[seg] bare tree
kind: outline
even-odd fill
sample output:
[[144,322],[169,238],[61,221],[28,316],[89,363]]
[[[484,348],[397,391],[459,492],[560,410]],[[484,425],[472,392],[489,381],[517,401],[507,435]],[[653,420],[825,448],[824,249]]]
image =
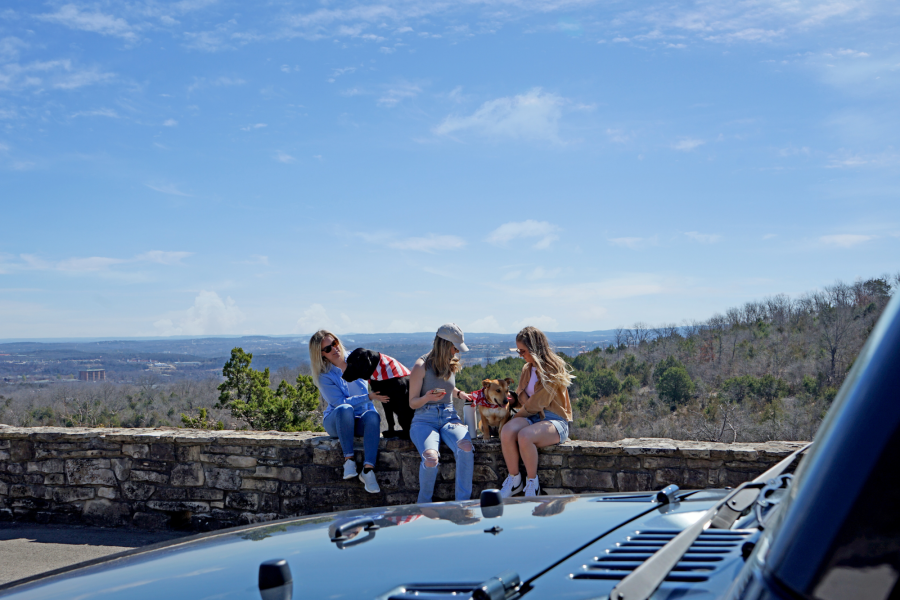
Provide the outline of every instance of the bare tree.
[[623,346],[628,340],[628,332],[621,325],[614,330],[614,336],[617,353],[617,356]]

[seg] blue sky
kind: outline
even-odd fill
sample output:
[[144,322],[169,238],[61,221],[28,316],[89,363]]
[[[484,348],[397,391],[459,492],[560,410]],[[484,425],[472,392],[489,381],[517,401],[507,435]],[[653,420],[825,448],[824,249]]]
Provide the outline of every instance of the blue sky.
[[529,323],[550,331],[589,330],[707,318],[719,310],[777,293],[798,294],[830,283],[897,271],[900,246],[900,52],[898,3],[878,0],[749,0],[730,2],[629,2],[574,0],[235,2],[226,0],[130,1],[117,2],[5,2],[0,19],[0,338],[306,333],[325,326],[340,332],[427,331],[452,320],[468,331],[512,332]]

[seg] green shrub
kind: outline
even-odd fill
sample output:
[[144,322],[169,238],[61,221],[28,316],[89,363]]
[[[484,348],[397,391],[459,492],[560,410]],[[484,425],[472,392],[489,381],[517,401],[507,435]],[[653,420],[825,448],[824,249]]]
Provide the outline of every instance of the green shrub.
[[622,381],[621,386],[621,391],[627,392],[631,392],[636,389],[639,385],[639,381],[635,376],[630,374]]
[[670,409],[674,410],[677,406],[686,404],[689,400],[694,390],[694,384],[687,371],[683,366],[675,366],[667,368],[660,376],[657,386],[659,397],[670,404]]

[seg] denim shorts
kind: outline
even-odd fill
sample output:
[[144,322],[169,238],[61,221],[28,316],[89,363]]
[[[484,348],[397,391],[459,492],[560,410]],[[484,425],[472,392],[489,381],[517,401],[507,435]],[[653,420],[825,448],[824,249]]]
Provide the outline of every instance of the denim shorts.
[[541,419],[540,413],[526,418],[530,424],[534,424],[544,420],[549,421],[554,425],[558,432],[561,444],[567,440],[569,433],[569,426],[568,421],[564,418],[548,410],[544,410],[545,418]]

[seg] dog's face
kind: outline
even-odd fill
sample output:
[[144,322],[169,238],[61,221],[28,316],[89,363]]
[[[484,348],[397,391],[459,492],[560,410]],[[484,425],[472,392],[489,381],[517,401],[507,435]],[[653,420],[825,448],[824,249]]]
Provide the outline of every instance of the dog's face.
[[510,378],[506,378],[501,380],[493,380],[487,379],[483,380],[483,387],[485,400],[490,403],[500,407],[506,406],[508,402],[507,396],[508,396],[510,387],[515,381]]
[[342,376],[343,379],[348,382],[360,379],[368,380],[374,372],[380,360],[380,353],[362,348],[357,348],[350,353],[347,358],[347,367]]

